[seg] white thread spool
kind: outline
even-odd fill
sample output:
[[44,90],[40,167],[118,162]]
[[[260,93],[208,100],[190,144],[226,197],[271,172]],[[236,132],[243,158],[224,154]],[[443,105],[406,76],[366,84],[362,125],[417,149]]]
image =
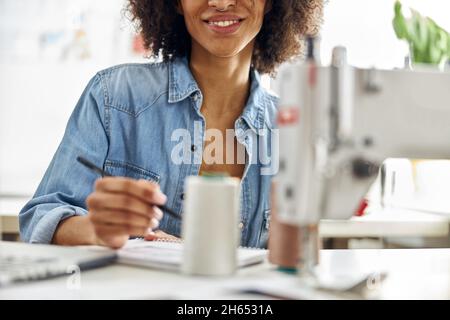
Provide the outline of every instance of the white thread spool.
[[192,176],[187,178],[185,188],[185,197],[182,230],[184,245],[182,272],[186,274],[199,275],[228,275],[234,273],[237,267],[237,251],[240,241],[240,233],[238,228],[239,214],[239,180],[235,178],[221,177],[210,177]]

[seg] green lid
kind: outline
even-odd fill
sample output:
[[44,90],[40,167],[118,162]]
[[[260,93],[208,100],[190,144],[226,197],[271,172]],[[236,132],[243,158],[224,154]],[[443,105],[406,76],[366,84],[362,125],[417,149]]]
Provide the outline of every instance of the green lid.
[[203,172],[201,175],[201,177],[210,178],[217,178],[221,179],[224,178],[229,177],[229,174],[225,172]]

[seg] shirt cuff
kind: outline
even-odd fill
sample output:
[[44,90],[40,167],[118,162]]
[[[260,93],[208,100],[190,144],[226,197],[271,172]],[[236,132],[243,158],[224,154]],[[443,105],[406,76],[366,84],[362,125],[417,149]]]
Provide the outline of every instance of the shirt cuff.
[[68,206],[61,206],[53,209],[44,214],[35,227],[33,231],[29,241],[30,243],[49,244],[51,243],[56,229],[59,223],[64,220],[73,216],[79,216],[88,214],[85,209],[77,207],[66,205]]

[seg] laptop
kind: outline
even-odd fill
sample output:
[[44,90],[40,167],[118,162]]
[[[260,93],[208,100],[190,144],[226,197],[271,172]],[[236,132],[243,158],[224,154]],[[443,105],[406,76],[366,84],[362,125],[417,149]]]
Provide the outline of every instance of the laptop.
[[0,241],[0,288],[10,284],[50,278],[71,274],[76,270],[85,270],[100,267],[113,263],[118,259],[114,250],[87,250],[83,248],[67,247],[52,245],[30,244],[26,243],[8,242]]

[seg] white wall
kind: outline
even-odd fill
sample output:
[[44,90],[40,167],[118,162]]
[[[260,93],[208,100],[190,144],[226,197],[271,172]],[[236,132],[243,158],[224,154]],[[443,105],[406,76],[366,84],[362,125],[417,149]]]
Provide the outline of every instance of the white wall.
[[[88,81],[98,71],[114,64],[145,60],[132,52],[132,41],[133,29],[128,21],[122,17],[124,0],[0,0],[0,194],[30,195],[34,192],[62,137],[68,118]],[[78,42],[78,46],[73,44],[73,36],[80,27],[86,32],[86,39]],[[89,55],[84,58],[80,57],[83,49]]]
[[31,194],[36,188],[62,137],[67,120],[89,78],[94,75],[97,65],[75,64],[61,64],[45,63],[43,64],[20,64],[0,65],[0,91],[0,149],[1,153],[0,162],[0,193],[25,194]]

